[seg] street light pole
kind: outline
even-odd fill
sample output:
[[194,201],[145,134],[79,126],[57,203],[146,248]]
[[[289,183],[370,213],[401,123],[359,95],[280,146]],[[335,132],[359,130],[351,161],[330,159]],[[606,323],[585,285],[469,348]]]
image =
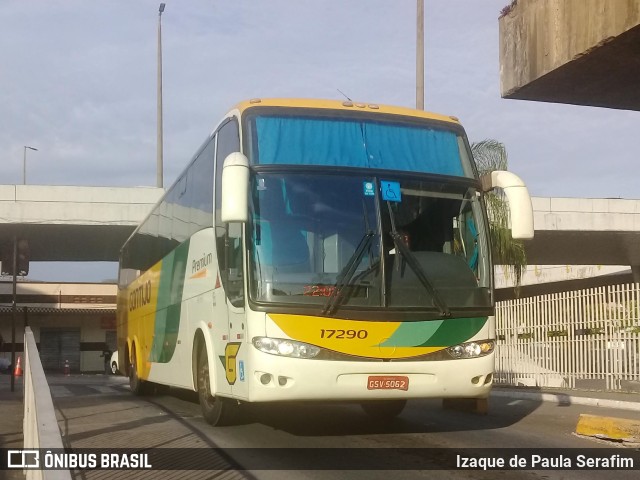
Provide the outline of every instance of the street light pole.
[[18,238],[14,234],[13,243],[13,256],[12,263],[13,261],[12,287],[12,324],[11,328],[12,336],[11,369],[11,375],[10,386],[11,392],[15,392],[15,377],[16,365],[15,361],[16,351],[15,347],[16,345],[16,327],[17,305],[17,276]]
[[416,109],[424,110],[424,0],[417,0],[417,6],[416,49]]
[[23,161],[23,185],[26,185],[26,161],[27,149],[35,151],[39,151],[36,148],[28,146],[24,146]]
[[165,3],[161,3],[159,7],[158,26],[157,51],[157,134],[157,187],[163,188],[163,131],[162,100],[162,56],[161,33],[161,17],[165,7]]

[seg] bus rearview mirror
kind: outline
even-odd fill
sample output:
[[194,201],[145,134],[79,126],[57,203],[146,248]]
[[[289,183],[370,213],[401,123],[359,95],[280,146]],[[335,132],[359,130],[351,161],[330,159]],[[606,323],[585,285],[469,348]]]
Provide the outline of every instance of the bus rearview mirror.
[[230,154],[225,158],[222,172],[221,191],[221,218],[222,222],[248,222],[248,200],[249,178],[249,162],[246,156],[239,152],[235,152]]
[[493,171],[480,177],[483,191],[487,192],[496,188],[501,188],[504,192],[507,198],[511,223],[512,238],[521,240],[532,239],[534,235],[533,210],[530,196],[527,188],[523,181],[516,175],[507,171]]

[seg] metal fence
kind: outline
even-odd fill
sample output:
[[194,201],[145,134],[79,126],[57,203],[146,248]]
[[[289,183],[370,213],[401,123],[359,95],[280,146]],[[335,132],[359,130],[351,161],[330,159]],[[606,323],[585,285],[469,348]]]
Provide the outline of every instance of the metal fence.
[[496,380],[497,384],[586,389],[629,390],[640,390],[640,284],[630,284],[595,288],[499,302],[496,306],[497,347],[496,352]]

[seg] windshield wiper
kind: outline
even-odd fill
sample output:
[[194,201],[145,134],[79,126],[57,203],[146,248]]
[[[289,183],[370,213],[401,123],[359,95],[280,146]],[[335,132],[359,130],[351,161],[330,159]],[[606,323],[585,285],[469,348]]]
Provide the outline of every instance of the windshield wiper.
[[392,231],[390,233],[392,239],[396,250],[396,254],[400,254],[411,268],[418,279],[432,297],[434,306],[438,308],[441,316],[450,317],[451,313],[448,306],[441,296],[437,289],[429,279],[424,269],[414,255],[409,249],[402,237],[396,230],[394,214],[391,208],[390,202],[386,201],[390,215]]
[[374,232],[369,230],[362,238],[356,249],[339,275],[330,295],[322,310],[322,315],[332,315],[340,304],[344,298],[342,294],[346,287],[349,286],[355,272],[360,263],[365,252],[368,248],[375,234]]

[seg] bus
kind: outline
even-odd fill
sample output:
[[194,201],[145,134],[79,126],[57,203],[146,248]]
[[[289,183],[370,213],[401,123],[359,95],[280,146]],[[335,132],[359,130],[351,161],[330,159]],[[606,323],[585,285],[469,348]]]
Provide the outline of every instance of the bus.
[[500,187],[508,200],[513,238],[533,237],[533,213],[527,188],[517,175],[502,171],[479,178],[465,133],[456,117],[376,104],[304,99],[252,99],[240,103],[225,116],[193,156],[188,165],[122,247],[119,262],[117,320],[119,361],[135,394],[143,394],[158,384],[197,392],[204,418],[213,425],[232,424],[244,402],[321,401],[355,401],[373,418],[390,418],[400,414],[409,398],[486,399],[493,384],[495,339],[493,283],[485,193]]

